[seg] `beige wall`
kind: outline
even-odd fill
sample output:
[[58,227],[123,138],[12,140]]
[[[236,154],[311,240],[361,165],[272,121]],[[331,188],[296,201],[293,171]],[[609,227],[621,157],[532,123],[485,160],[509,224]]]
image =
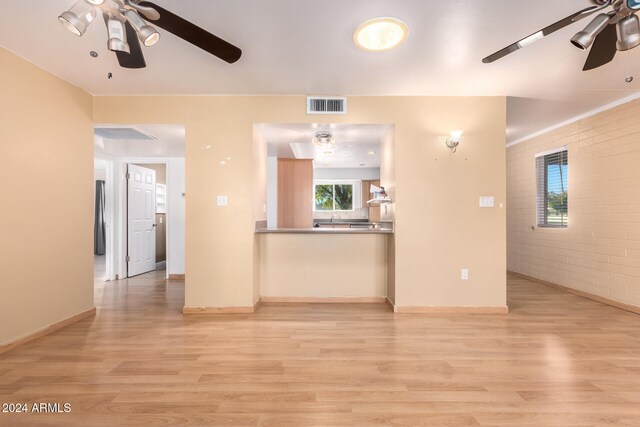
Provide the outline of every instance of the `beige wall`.
[[[506,306],[506,209],[498,207],[506,201],[505,158],[506,107],[504,98],[424,98],[396,105],[397,113],[404,115],[395,121],[396,191],[396,237],[395,241],[396,271],[396,306],[469,306],[502,307]],[[442,140],[451,129],[465,130],[465,137],[456,154],[450,152]],[[491,209],[479,209],[479,196],[495,196],[496,207]],[[468,268],[470,273],[469,281],[460,281],[461,268]]]
[[[513,271],[629,304],[640,306],[640,124],[640,100],[616,108],[579,121],[512,147],[508,151],[508,268]],[[536,224],[535,211],[536,195],[535,154],[568,144],[569,227],[565,229],[530,228]]]
[[155,171],[156,173],[156,183],[166,185],[166,164],[154,164],[140,163],[139,166],[151,169]]
[[263,221],[267,219],[266,207],[267,201],[267,142],[263,135],[258,131],[254,129],[252,138],[253,144],[253,164],[254,186],[254,215],[255,221]]
[[93,152],[92,97],[0,47],[0,159],[0,193],[3,199],[0,224],[0,345],[8,343],[93,307]]
[[[396,197],[396,170],[395,147],[395,129],[392,129],[382,140],[380,150],[381,150],[380,185],[385,188],[385,190],[391,200],[395,201]],[[394,217],[395,203],[391,203],[381,207],[381,220],[386,221],[393,221]]]
[[[267,221],[266,205],[267,207],[267,182],[268,178],[267,167],[267,141],[257,129],[253,128],[253,133],[252,137],[253,145],[253,181],[254,194],[253,198],[254,208],[254,221]],[[252,300],[254,304],[260,299],[260,279],[260,238],[255,234],[253,242],[253,296]]]
[[[478,196],[493,195],[498,203],[505,201],[505,153],[506,103],[503,97],[349,97],[349,115],[339,116],[310,116],[306,114],[306,97],[284,96],[200,97],[153,97],[94,97],[95,121],[101,123],[183,123],[186,127],[186,305],[214,307],[229,306],[250,306],[255,299],[256,243],[254,236],[256,174],[260,172],[253,166],[253,123],[351,123],[395,125],[396,193],[396,303],[400,305],[466,306],[505,306],[506,277],[505,209],[478,209]],[[465,129],[465,140],[456,154],[451,154],[440,140],[450,129]],[[228,194],[229,206],[221,209],[215,206],[216,194]],[[470,282],[460,282],[460,270],[464,267],[470,268]],[[227,155],[233,160],[223,167],[218,162]]]
[[[381,161],[380,176],[381,186],[385,188],[389,198],[394,202],[396,198],[396,185],[395,134],[395,128],[384,137],[381,143]],[[387,240],[387,297],[394,305],[396,300],[395,295],[395,235],[390,235]],[[395,217],[395,203],[391,203],[380,206],[381,221],[393,221]]]
[[261,245],[260,252],[261,257],[260,270],[262,296],[271,297],[385,297],[387,293],[386,285],[387,235],[363,234],[354,235],[344,234],[276,234],[260,234]]

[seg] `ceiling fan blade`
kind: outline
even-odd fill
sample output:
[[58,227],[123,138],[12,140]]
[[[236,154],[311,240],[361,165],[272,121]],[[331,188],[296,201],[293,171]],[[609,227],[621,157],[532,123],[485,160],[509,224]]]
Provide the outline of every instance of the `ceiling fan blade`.
[[484,63],[491,63],[503,57],[527,46],[544,37],[549,35],[590,15],[608,6],[611,3],[609,2],[601,6],[593,6],[586,8],[571,15],[540,30],[488,56],[481,61]]
[[125,24],[127,40],[130,48],[130,53],[116,51],[116,56],[121,67],[132,69],[141,69],[146,67],[146,63],[136,31],[128,21]]
[[586,62],[582,71],[586,71],[594,69],[611,62],[615,57],[617,50],[616,43],[617,41],[616,24],[609,24],[596,38],[591,48]]
[[229,63],[234,63],[239,60],[242,54],[241,49],[214,35],[192,23],[153,3],[148,1],[140,1],[137,4],[143,7],[149,7],[154,9],[160,14],[160,18],[151,22],[192,44],[221,59]]

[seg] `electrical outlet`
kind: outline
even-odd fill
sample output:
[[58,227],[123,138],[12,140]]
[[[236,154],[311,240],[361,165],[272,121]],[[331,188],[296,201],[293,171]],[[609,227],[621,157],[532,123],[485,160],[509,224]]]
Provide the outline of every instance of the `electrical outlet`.
[[469,280],[469,270],[465,268],[461,270],[461,280],[465,281]]
[[228,199],[226,195],[218,195],[217,198],[217,206],[222,207],[228,206]]

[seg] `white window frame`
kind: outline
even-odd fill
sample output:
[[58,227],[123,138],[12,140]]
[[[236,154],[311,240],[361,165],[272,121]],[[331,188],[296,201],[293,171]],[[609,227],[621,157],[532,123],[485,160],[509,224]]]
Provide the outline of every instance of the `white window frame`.
[[[549,224],[547,220],[546,213],[544,214],[545,222],[540,223],[540,206],[541,200],[545,200],[546,203],[547,190],[546,185],[546,178],[547,170],[541,171],[544,175],[544,182],[539,181],[540,178],[538,168],[538,159],[541,158],[563,152],[566,152],[567,162],[567,179],[568,177],[569,155],[568,145],[563,145],[563,146],[548,150],[535,154],[536,190],[535,217],[536,223],[536,227],[554,229],[568,229],[568,217],[569,203],[567,200],[567,221],[563,224],[558,225],[556,224]],[[568,178],[567,180],[567,194],[569,191]]]
[[[355,211],[357,204],[357,194],[358,182],[361,186],[361,181],[347,180],[314,180],[313,185],[313,208],[314,212],[351,212]],[[333,205],[334,209],[330,210],[317,210],[315,202],[316,198],[316,185],[351,185],[352,189],[352,208],[348,210],[341,210],[335,209],[335,189],[334,192],[334,201]]]

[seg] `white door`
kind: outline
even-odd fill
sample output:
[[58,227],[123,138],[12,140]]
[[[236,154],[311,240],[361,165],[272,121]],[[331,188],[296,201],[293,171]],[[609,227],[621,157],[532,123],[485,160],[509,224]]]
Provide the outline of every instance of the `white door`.
[[155,218],[156,188],[156,179],[154,170],[130,164],[128,168],[129,177],[128,182],[128,277],[134,276],[154,270],[156,257],[155,250],[156,229]]

